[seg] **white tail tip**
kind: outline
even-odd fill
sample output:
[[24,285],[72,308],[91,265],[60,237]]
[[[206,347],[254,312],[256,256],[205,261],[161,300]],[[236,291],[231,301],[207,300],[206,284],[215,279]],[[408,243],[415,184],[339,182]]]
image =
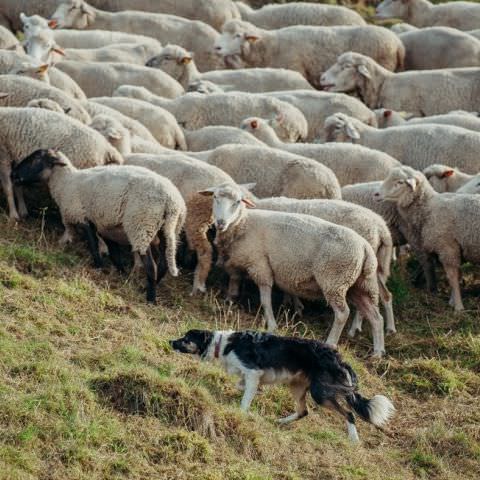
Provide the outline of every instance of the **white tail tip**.
[[372,424],[378,427],[382,427],[388,422],[395,412],[395,408],[391,402],[388,398],[382,395],[376,395],[369,401],[368,408],[370,415],[370,420]]

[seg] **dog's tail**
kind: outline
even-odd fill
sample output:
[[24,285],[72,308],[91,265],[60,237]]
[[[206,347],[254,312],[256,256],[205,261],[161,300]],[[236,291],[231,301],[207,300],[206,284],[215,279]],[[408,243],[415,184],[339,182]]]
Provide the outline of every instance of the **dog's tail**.
[[356,392],[345,397],[347,402],[362,419],[380,428],[381,428],[388,422],[395,412],[395,408],[389,399],[382,395],[376,395],[371,399],[367,399],[363,397],[358,393]]

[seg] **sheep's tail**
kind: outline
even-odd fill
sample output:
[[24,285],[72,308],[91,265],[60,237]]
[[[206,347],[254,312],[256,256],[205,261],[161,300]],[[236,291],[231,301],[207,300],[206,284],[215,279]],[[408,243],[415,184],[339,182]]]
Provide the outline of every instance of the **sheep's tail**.
[[395,413],[395,408],[389,399],[382,395],[376,395],[370,399],[366,399],[355,391],[354,393],[345,397],[348,404],[362,419],[380,428],[384,427],[385,425]]
[[165,240],[165,246],[166,244],[165,253],[166,261],[168,268],[170,274],[175,277],[179,275],[178,268],[176,264],[177,240],[181,226],[184,220],[184,214],[177,210],[171,211],[167,211],[164,224],[162,229]]
[[121,165],[124,163],[124,159],[122,155],[113,147],[112,147],[107,150],[104,160],[105,165],[114,164]]

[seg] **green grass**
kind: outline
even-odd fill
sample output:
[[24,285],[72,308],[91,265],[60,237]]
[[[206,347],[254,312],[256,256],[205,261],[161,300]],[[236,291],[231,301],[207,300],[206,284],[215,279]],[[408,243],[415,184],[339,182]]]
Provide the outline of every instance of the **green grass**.
[[[191,273],[162,283],[158,307],[144,304],[143,279],[120,277],[114,270],[94,271],[88,255],[81,245],[63,250],[57,247],[58,232],[47,228],[39,239],[40,219],[13,229],[4,216],[0,217],[0,429],[0,479],[187,479],[229,480],[286,479],[454,479],[478,478],[480,461],[479,369],[480,365],[480,303],[478,299],[479,271],[470,266],[466,270],[465,304],[468,312],[455,316],[447,305],[448,293],[445,283],[436,298],[412,287],[409,266],[402,261],[391,280],[399,333],[387,340],[388,357],[381,361],[367,360],[372,345],[368,332],[351,342],[344,338],[340,349],[359,374],[362,392],[367,396],[382,392],[392,398],[399,412],[385,434],[362,422],[359,426],[362,445],[349,445],[343,423],[335,414],[310,406],[310,416],[291,426],[279,427],[274,419],[292,412],[293,403],[285,387],[267,387],[255,400],[251,414],[242,414],[238,407],[240,396],[233,379],[217,366],[173,353],[167,342],[193,326],[211,328],[237,328],[258,326],[255,301],[250,310],[225,304],[218,293],[220,283],[204,298],[189,297]],[[323,305],[308,305],[307,315],[299,324],[282,315],[281,332],[324,339],[331,323],[331,313]]]

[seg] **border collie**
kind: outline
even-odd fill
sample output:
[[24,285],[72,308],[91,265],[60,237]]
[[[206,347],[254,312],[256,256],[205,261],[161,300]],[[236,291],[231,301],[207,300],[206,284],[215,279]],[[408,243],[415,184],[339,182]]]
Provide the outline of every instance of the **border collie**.
[[349,437],[354,443],[359,440],[353,413],[338,402],[341,398],[363,419],[381,429],[396,411],[389,399],[379,394],[369,400],[361,396],[357,390],[357,376],[351,367],[341,359],[339,352],[327,345],[314,340],[286,337],[252,331],[222,331],[190,330],[183,337],[169,342],[174,350],[183,353],[198,355],[201,359],[213,361],[218,360],[229,374],[239,375],[241,380],[238,386],[244,390],[240,408],[247,412],[259,387],[263,384],[288,384],[296,403],[296,412],[277,421],[283,425],[307,416],[306,397],[308,390],[317,404],[337,411],[346,419]]

